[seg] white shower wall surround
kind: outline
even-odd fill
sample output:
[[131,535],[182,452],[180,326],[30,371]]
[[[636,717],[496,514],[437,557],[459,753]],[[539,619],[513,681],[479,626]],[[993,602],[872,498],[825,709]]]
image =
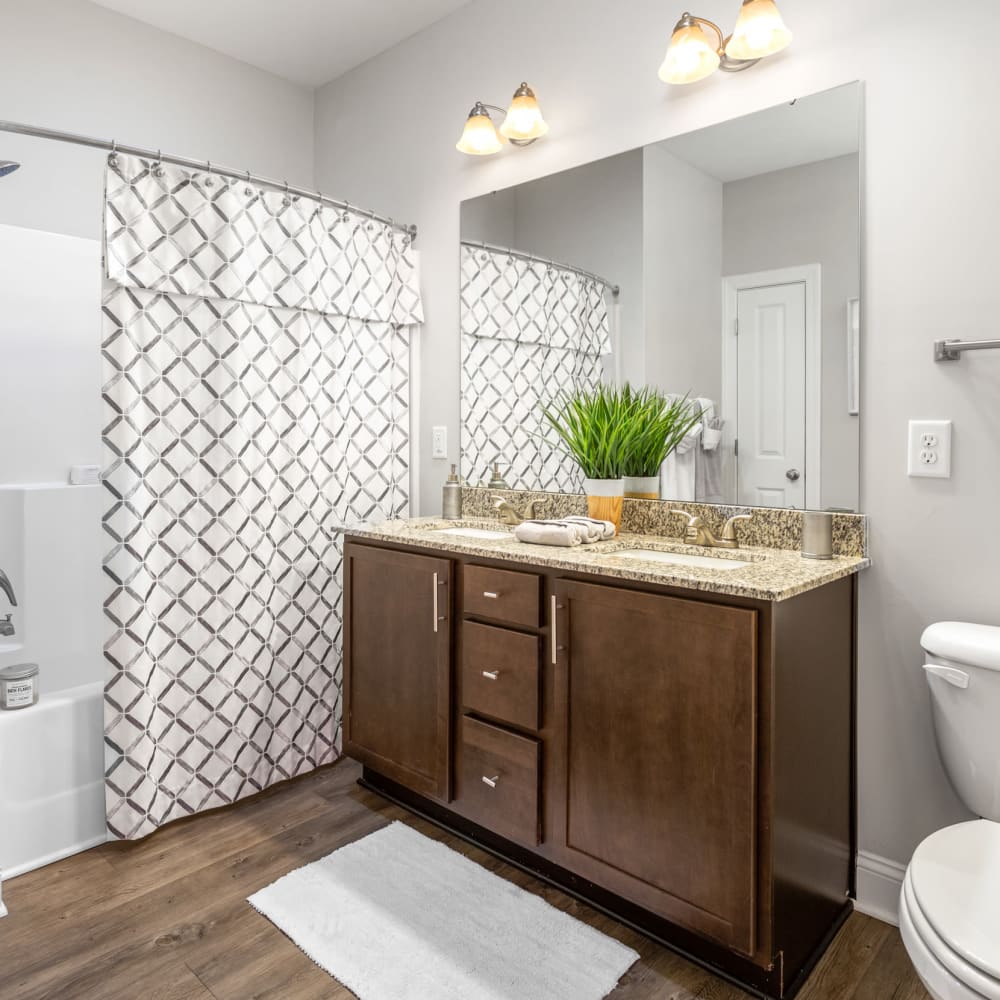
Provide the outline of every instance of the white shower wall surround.
[[605,285],[572,269],[537,260],[525,260],[487,247],[461,246],[461,374],[462,474],[473,485],[487,478],[492,463],[497,460],[510,487],[570,493],[580,491],[583,477],[576,463],[554,445],[540,410],[562,390],[595,388],[603,381],[603,356],[611,353],[610,319]]
[[140,838],[172,819],[228,803],[334,759],[339,751],[341,656],[340,524],[376,515],[397,516],[408,513],[409,337],[422,317],[415,252],[404,234],[378,223],[303,199],[120,155],[110,158],[106,181],[103,382],[108,596],[105,605],[109,627],[105,700],[108,828],[117,838]]

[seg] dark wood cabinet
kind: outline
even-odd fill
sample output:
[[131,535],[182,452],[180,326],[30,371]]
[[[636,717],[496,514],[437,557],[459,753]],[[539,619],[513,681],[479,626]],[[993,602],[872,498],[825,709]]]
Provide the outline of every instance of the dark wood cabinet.
[[344,752],[413,791],[448,801],[451,789],[451,626],[452,562],[446,559],[367,546],[346,545],[344,561]]
[[749,956],[755,949],[756,715],[756,611],[664,596],[634,593],[622,588],[560,581],[555,584],[557,653],[554,671],[556,831],[566,865],[672,920],[677,921]]
[[844,577],[780,603],[525,564],[349,538],[345,545],[345,751],[365,765],[364,783],[766,996],[785,998],[794,994],[850,910],[854,863],[855,577]]

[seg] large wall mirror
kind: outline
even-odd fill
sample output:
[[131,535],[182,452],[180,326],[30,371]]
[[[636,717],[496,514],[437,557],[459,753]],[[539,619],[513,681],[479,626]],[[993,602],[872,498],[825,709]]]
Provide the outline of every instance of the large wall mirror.
[[695,401],[703,416],[661,469],[662,499],[762,506],[857,510],[859,486],[860,149],[861,85],[851,84],[464,202],[461,210],[462,475],[471,484],[485,483],[496,461],[510,487],[576,493],[583,483],[577,467],[552,446],[540,409],[561,389],[624,380]]

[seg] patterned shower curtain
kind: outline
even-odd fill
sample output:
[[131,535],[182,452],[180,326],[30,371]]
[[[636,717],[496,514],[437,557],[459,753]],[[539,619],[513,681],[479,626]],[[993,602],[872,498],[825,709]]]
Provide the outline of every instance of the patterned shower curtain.
[[542,261],[526,260],[480,246],[461,246],[462,472],[472,484],[487,479],[493,462],[498,461],[511,488],[577,493],[582,488],[582,474],[575,463],[552,445],[539,408],[562,389],[595,387],[603,381],[603,356],[611,352],[610,324],[605,285],[578,272]]
[[339,754],[341,600],[339,524],[376,515],[403,516],[408,510],[409,335],[422,318],[414,250],[402,233],[352,214],[249,185],[119,155],[110,157],[106,180],[103,383],[107,556],[106,778],[108,827],[117,838],[140,838],[170,820],[231,802],[334,759]]

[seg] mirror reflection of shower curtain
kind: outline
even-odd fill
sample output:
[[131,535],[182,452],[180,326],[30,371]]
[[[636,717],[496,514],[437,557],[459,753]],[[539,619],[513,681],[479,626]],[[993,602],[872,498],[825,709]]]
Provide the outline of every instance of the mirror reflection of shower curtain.
[[119,155],[108,166],[105,220],[106,281],[103,320],[106,576],[106,787],[109,830],[119,838],[140,838],[170,820],[232,802],[334,759],[339,753],[341,596],[339,524],[375,515],[404,516],[408,508],[409,332],[422,319],[414,253],[401,233],[317,203]]
[[575,462],[551,444],[552,436],[542,417],[540,408],[562,390],[597,387],[605,378],[605,356],[611,353],[610,321],[605,286],[597,280],[546,261],[526,260],[480,246],[461,246],[461,288],[462,370],[461,379],[462,475],[474,486],[487,479],[493,462],[498,461],[505,479],[512,488],[579,493],[583,477]]

